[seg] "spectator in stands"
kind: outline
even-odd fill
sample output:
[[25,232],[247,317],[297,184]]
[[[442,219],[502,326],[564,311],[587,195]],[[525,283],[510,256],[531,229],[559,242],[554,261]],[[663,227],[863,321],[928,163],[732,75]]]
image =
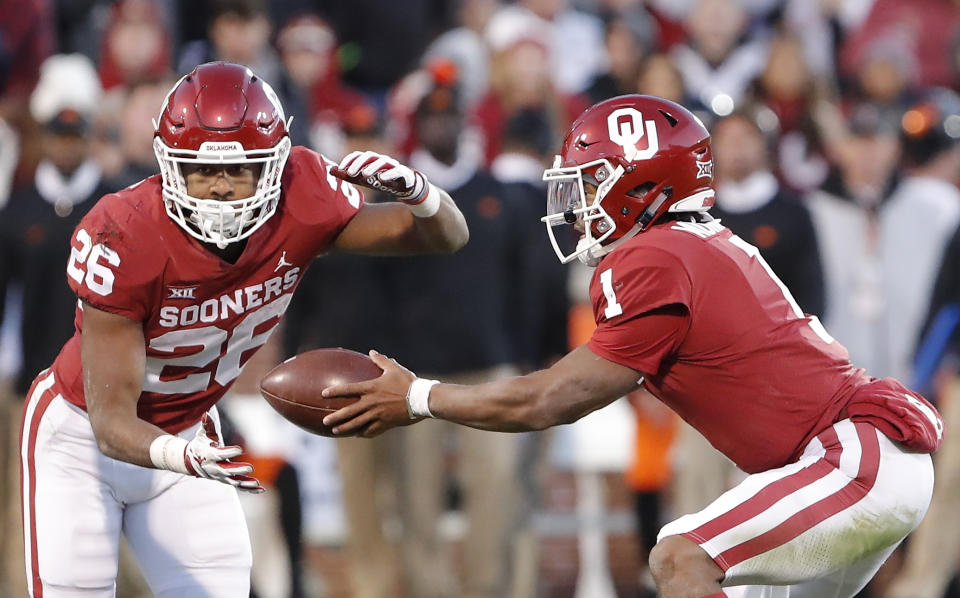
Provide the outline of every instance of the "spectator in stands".
[[551,363],[568,349],[566,325],[570,303],[567,291],[568,268],[558,262],[548,243],[538,242],[544,226],[540,219],[545,213],[546,188],[542,178],[543,169],[551,160],[549,153],[556,144],[555,133],[542,111],[521,109],[506,122],[502,151],[492,163],[491,172],[495,178],[506,185],[507,190],[516,196],[521,208],[527,212],[520,224],[528,229],[522,235],[524,246],[520,254],[524,264],[522,276],[525,302],[521,309],[522,332],[518,360],[524,370],[530,371]]
[[[526,212],[519,224],[525,231],[521,233],[522,245],[519,255],[522,264],[520,276],[523,302],[517,307],[519,315],[514,325],[520,331],[517,359],[522,371],[531,371],[551,365],[568,350],[567,320],[569,316],[570,304],[567,288],[568,269],[557,260],[549,245],[542,242],[543,226],[539,219],[545,212],[546,189],[541,177],[550,151],[556,145],[552,128],[542,112],[535,110],[520,110],[510,118],[505,127],[502,152],[492,163],[491,172],[515,197],[521,211]],[[515,535],[512,598],[526,598],[537,595],[540,559],[539,538],[533,524],[535,510],[540,506],[540,485],[550,437],[549,432],[536,432],[519,436],[517,517],[513,525]]]
[[512,4],[507,4],[494,15],[487,28],[487,39],[494,51],[505,48],[522,34],[541,38],[547,53],[550,77],[553,86],[560,92],[566,94],[578,94],[584,92],[590,83],[602,70],[606,59],[603,24],[597,16],[571,7],[571,0],[521,0]]
[[895,44],[897,52],[905,52],[907,62],[915,67],[909,74],[922,89],[931,86],[957,86],[957,73],[950,65],[951,45],[955,43],[960,25],[960,15],[955,2],[948,0],[914,0],[910,2],[902,2],[898,0],[876,0],[868,3],[849,2],[837,3],[848,13],[860,12],[842,43],[839,59],[842,72],[852,76],[860,72],[865,56],[878,51],[878,45]]
[[70,238],[76,224],[97,199],[114,190],[102,177],[100,165],[89,156],[91,125],[102,91],[92,64],[83,55],[54,55],[44,62],[39,83],[31,97],[30,107],[33,118],[43,126],[41,145],[44,155],[31,182],[14,188],[2,216],[4,270],[9,269],[3,283],[18,279],[24,285],[23,366],[14,389],[19,394],[25,393],[32,380],[54,357],[73,331],[73,315],[64,315],[71,311],[76,300],[63,281],[63,269],[69,255]]
[[282,68],[278,57],[269,44],[272,26],[266,9],[265,0],[210,0],[208,4],[209,17],[207,39],[190,42],[183,47],[177,69],[178,73],[188,73],[198,64],[218,60],[246,65],[266,81],[277,82],[281,79]]
[[490,72],[490,50],[484,37],[484,33],[492,16],[499,7],[499,0],[459,0],[458,26],[447,31],[434,40],[426,50],[423,57],[424,64],[428,64],[437,59],[445,59],[453,61],[457,67],[462,88],[462,100],[465,106],[469,108],[479,102],[488,91]]
[[439,2],[432,0],[327,0],[314,5],[322,8],[343,46],[343,74],[345,83],[365,94],[380,110],[384,107],[387,93],[406,74],[417,67],[430,40],[452,23],[457,2]]
[[770,169],[768,157],[776,134],[768,111],[744,109],[717,121],[711,131],[714,144],[717,194],[713,214],[747,242],[758,247],[767,263],[788,288],[805,313],[822,316],[824,308],[823,275],[815,232],[809,211],[796,195],[782,188]]
[[[932,295],[926,329],[917,351],[914,385],[936,395],[946,428],[955,432],[947,436],[934,462],[938,482],[931,503],[928,522],[920,526],[909,544],[903,574],[886,594],[887,598],[940,598],[956,573],[960,556],[960,528],[956,514],[960,508],[960,437],[956,432],[960,427],[960,377],[956,358],[960,353],[960,269],[960,228],[946,247]],[[935,90],[903,116],[904,149],[914,162],[914,167],[898,195],[909,193],[920,200],[960,204],[960,193],[955,185],[960,178],[960,99],[952,90]],[[938,371],[947,383],[935,385]]]
[[[175,82],[170,80],[155,82],[147,82],[136,85],[123,95],[121,105],[116,115],[118,120],[115,124],[118,139],[111,145],[111,149],[118,153],[122,161],[122,168],[111,177],[118,189],[133,184],[158,172],[158,166],[153,147],[153,120],[156,116],[156,107],[163,104],[164,98]],[[100,126],[107,126],[105,122]]]
[[296,112],[287,111],[300,122],[300,127],[309,134],[309,144],[318,151],[327,155],[343,155],[343,137],[342,128],[354,108],[367,109],[367,101],[362,95],[342,82],[337,56],[339,45],[334,32],[324,20],[314,14],[301,14],[285,24],[278,33],[276,44],[285,70],[285,77],[281,79],[280,93],[287,94],[285,105],[292,105]]
[[483,134],[485,147],[485,163],[489,165],[500,152],[504,127],[511,115],[520,110],[533,109],[543,112],[556,131],[566,128],[589,105],[583,96],[558,93],[551,82],[548,43],[544,36],[532,36],[528,31],[517,31],[516,37],[497,36],[498,44],[493,46],[490,91],[475,109],[473,117]]
[[636,85],[636,92],[641,94],[658,96],[679,103],[690,104],[682,75],[668,54],[654,54],[647,57],[641,66]]
[[50,0],[26,0],[5,6],[3,10],[4,15],[0,20],[0,117],[11,130],[4,132],[2,143],[6,146],[0,151],[0,168],[9,171],[11,159],[16,162],[11,177],[19,182],[30,180],[37,162],[40,158],[39,133],[28,109],[29,98],[39,78],[41,64],[54,52],[57,45]]
[[824,323],[834,336],[849,349],[851,358],[872,371],[889,371],[889,365],[881,354],[885,343],[885,292],[886,285],[883,264],[886,240],[879,236],[881,212],[896,184],[896,168],[900,153],[896,130],[890,123],[881,119],[878,111],[870,107],[863,107],[856,113],[848,135],[836,147],[837,166],[830,174],[821,188],[806,197],[815,225],[824,271],[825,298]]
[[[850,137],[840,146],[838,176],[830,177],[822,190],[808,197],[817,230],[826,279],[825,325],[849,351],[852,358],[878,376],[897,376],[910,381],[912,354],[928,305],[941,254],[960,218],[960,203],[956,199],[956,188],[927,174],[931,157],[911,148],[903,153],[909,174],[890,194],[890,183],[900,152],[897,133],[906,141],[910,138],[899,122],[886,121],[880,112],[866,105],[852,116]],[[926,122],[921,113],[915,112],[918,124]],[[905,117],[904,123],[913,124],[915,116]]]
[[[30,99],[30,114],[43,127],[40,140],[41,158],[34,175],[29,181],[13,186],[8,204],[0,211],[0,322],[8,289],[15,285],[20,289],[22,317],[20,324],[21,368],[14,382],[12,403],[3,402],[4,415],[0,420],[0,443],[6,446],[17,436],[24,397],[33,378],[50,363],[73,333],[73,313],[76,298],[66,284],[63,273],[70,253],[70,240],[75,226],[86,212],[101,196],[114,190],[103,178],[99,164],[90,157],[91,125],[102,91],[92,63],[81,54],[51,56],[43,63],[39,82]],[[7,529],[0,547],[6,561],[22,563],[22,531]],[[19,484],[12,484],[0,494],[0,515],[7,521],[20,519],[7,517],[8,508],[19,510],[19,497],[11,490]],[[19,472],[18,454],[1,465],[0,477],[5,481]],[[17,590],[25,586],[18,573]],[[17,567],[7,566],[5,571],[12,572]]]
[[918,66],[904,40],[892,36],[875,39],[860,55],[850,82],[850,87],[847,97],[848,102],[854,106],[865,103],[873,105],[882,112],[885,119],[895,120],[900,117],[911,102],[916,99],[917,79]]
[[[812,3],[805,0],[785,0],[782,4],[778,30],[780,36],[791,38],[801,45],[805,69],[818,79],[834,81],[836,76],[835,54],[836,54],[835,39],[843,30],[836,13],[842,11],[844,2],[834,2]],[[855,3],[846,2],[847,6]]]
[[[901,277],[896,289],[897,325],[891,328],[890,340],[895,374],[912,380],[910,363],[918,334],[926,316],[937,267],[949,238],[960,219],[960,194],[955,186],[960,176],[957,169],[957,139],[959,135],[957,117],[960,112],[960,101],[952,90],[934,89],[924,93],[921,100],[904,113],[899,125],[903,147],[905,177],[892,196],[888,207],[891,218],[887,230],[898,237],[903,247],[910,247],[911,251],[896,251],[890,267],[894,272],[912,273],[911,277]],[[948,147],[930,141],[930,129],[940,128],[948,138]]]
[[643,60],[654,44],[654,31],[651,17],[640,6],[631,10],[614,13],[608,16],[605,27],[605,41],[608,64],[607,70],[595,77],[586,92],[590,103],[595,103],[615,96],[634,93]]
[[688,44],[675,46],[672,51],[672,57],[682,75],[688,92],[698,102],[692,108],[705,108],[720,116],[728,115],[743,102],[754,78],[760,74],[767,60],[767,43],[762,39],[742,40],[747,28],[747,15],[741,3],[736,0],[699,0],[684,22],[690,38]]
[[[437,82],[419,101],[412,121],[420,145],[408,162],[432,181],[453,190],[471,231],[471,243],[450,259],[411,258],[390,262],[397,287],[393,308],[399,314],[390,343],[395,353],[445,381],[464,382],[496,379],[515,373],[516,319],[522,285],[519,274],[523,236],[519,227],[524,214],[499,182],[483,169],[482,149],[475,138],[464,130],[465,117],[458,99],[456,82]],[[444,422],[432,422],[402,431],[401,517],[404,527],[402,550],[408,597],[502,597],[508,594],[516,502],[517,437],[447,426]],[[461,588],[449,552],[442,547],[438,526],[446,498],[444,438],[455,432],[467,530],[463,542],[465,563]]]
[[772,39],[769,57],[764,70],[756,82],[754,93],[756,100],[766,106],[776,118],[779,137],[776,144],[770,148],[772,156],[770,167],[787,187],[800,192],[807,192],[819,187],[826,178],[829,168],[825,155],[823,134],[820,120],[815,117],[827,102],[824,81],[815,79],[805,59],[802,46],[799,38],[788,34],[781,34]]
[[98,71],[104,89],[109,90],[120,85],[131,87],[143,82],[154,82],[169,79],[171,67],[172,42],[159,9],[152,0],[124,0],[110,6],[109,20],[101,41]]
[[26,0],[16,3],[15,11],[12,5],[4,7],[5,16],[0,21],[0,91],[0,114],[9,117],[11,111],[26,107],[29,98],[38,80],[41,65],[45,59],[52,54],[56,46],[50,0]]

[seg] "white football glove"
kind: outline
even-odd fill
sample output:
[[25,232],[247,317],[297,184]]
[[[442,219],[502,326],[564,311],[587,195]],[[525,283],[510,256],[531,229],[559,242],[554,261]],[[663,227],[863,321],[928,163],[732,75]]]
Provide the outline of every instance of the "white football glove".
[[400,163],[391,157],[371,151],[354,151],[345,157],[333,171],[336,176],[357,184],[379,190],[390,194],[406,204],[413,205],[421,203],[425,198],[429,190],[429,183],[422,173]]
[[256,493],[265,491],[257,479],[246,474],[252,473],[253,467],[248,463],[229,461],[243,452],[240,446],[225,446],[221,444],[214,422],[208,415],[204,413],[201,423],[194,438],[188,442],[176,436],[164,435],[157,438],[150,447],[151,459],[156,467],[202,478],[214,480],[233,486],[239,490]]

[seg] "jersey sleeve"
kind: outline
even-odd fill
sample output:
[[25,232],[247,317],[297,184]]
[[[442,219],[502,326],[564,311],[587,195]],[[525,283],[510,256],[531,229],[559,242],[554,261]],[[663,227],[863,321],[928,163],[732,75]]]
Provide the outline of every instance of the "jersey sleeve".
[[[71,251],[67,266],[67,281],[79,299],[99,309],[141,322],[149,316],[157,282],[162,271],[162,265],[157,263],[157,253],[153,248],[162,240],[151,239],[152,231],[144,225],[138,235],[137,226],[138,219],[126,211],[122,202],[116,200],[116,196],[107,195],[78,224],[70,241]],[[117,220],[123,220],[126,224],[121,226]]]
[[647,374],[659,371],[661,362],[675,352],[689,329],[691,286],[688,274],[677,258],[665,252],[631,248],[619,255],[613,254],[599,266],[590,287],[597,326],[588,344],[590,350],[607,359]]
[[364,195],[358,187],[334,176],[330,171],[336,163],[317,153],[302,147],[295,147],[291,155],[292,169],[293,176],[287,190],[287,199],[290,208],[297,220],[308,227],[313,242],[318,253],[328,248],[364,205]]

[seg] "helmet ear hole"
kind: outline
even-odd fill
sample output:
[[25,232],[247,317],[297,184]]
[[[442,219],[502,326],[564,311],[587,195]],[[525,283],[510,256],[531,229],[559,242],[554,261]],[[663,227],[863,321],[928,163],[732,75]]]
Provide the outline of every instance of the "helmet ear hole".
[[625,193],[630,196],[638,199],[642,199],[646,194],[656,186],[656,183],[652,181],[648,181],[636,187]]

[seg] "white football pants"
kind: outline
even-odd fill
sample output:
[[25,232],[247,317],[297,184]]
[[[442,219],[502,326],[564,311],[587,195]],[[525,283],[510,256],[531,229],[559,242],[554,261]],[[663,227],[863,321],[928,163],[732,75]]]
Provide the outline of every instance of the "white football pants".
[[[26,568],[31,598],[112,598],[115,594],[120,534],[124,534],[156,598],[234,598],[248,596],[252,560],[248,532],[235,489],[222,483],[138,466],[108,458],[99,451],[87,414],[61,397],[52,373],[44,372],[38,377],[28,395],[20,441]],[[179,435],[186,439],[195,437],[195,425]],[[220,428],[214,409],[210,410]]]
[[726,595],[741,598],[850,598],[863,588],[904,537],[919,525],[929,505],[933,488],[932,460],[928,454],[907,451],[868,424],[842,420],[813,439],[797,462],[750,476],[702,510],[665,525],[657,538],[680,534],[698,543],[725,572],[723,587],[748,586],[728,590]]

